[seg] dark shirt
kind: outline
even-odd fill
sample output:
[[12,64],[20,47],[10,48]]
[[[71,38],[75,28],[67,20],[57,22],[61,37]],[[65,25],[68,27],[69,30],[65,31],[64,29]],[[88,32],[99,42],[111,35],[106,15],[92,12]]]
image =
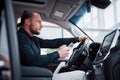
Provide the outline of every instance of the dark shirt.
[[47,55],[41,55],[40,47],[41,48],[57,48],[64,44],[68,45],[69,44],[72,42],[74,43],[78,41],[78,40],[77,36],[76,38],[65,38],[53,39],[47,40],[49,39],[42,39],[35,36],[31,37],[24,29],[20,28],[17,33],[18,35],[18,41],[19,45],[20,57],[21,63],[22,65],[31,66],[44,66],[54,62],[55,61],[59,58],[59,55],[57,51],[51,53]]

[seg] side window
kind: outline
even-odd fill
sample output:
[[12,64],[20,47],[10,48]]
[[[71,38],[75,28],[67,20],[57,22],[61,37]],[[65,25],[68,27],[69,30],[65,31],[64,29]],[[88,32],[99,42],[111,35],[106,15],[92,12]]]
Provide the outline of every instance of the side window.
[[37,36],[45,39],[49,39],[60,38],[72,37],[74,36],[70,34],[72,33],[70,33],[66,30],[58,25],[48,22],[43,21],[42,25],[43,23],[43,27],[41,31],[40,35]]
[[0,31],[1,29],[0,34],[0,50],[3,54],[4,52],[7,57],[9,53],[8,52],[8,42],[7,35],[6,31],[7,33],[6,28],[5,20],[2,16],[1,28]]

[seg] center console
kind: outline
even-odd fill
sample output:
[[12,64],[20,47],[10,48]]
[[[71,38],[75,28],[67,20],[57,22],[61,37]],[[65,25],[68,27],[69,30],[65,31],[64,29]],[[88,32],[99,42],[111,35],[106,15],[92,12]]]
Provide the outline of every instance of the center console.
[[94,80],[106,80],[105,77],[105,69],[104,71],[105,67],[104,64],[105,60],[109,57],[107,56],[111,56],[109,55],[112,54],[110,51],[116,44],[117,41],[119,36],[119,30],[117,29],[113,31],[104,37],[102,44],[99,49],[97,53],[97,55],[93,63],[93,68],[94,76]]

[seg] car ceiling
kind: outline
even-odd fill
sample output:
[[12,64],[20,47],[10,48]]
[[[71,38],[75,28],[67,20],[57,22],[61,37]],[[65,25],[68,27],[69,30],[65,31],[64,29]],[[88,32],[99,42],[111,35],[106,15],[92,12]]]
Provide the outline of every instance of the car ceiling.
[[85,1],[86,0],[46,0],[48,1],[44,4],[41,4],[41,2],[39,3],[35,3],[27,2],[23,1],[25,2],[20,1],[16,0],[18,1],[13,1],[13,5],[16,19],[21,16],[22,12],[25,10],[34,10],[40,12],[40,15],[41,13],[43,19],[46,20],[50,20],[55,21],[53,20],[58,21],[65,21],[70,19],[73,15],[82,5]]

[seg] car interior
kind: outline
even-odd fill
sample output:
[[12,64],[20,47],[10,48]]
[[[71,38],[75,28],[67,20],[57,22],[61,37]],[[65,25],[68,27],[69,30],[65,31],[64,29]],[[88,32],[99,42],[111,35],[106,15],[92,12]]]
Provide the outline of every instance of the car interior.
[[[85,80],[120,80],[120,75],[119,77],[120,71],[120,22],[118,18],[118,21],[111,27],[112,28],[107,30],[107,28],[105,29],[103,25],[102,24],[98,24],[98,25],[103,26],[103,29],[100,27],[94,29],[93,29],[89,27],[86,27],[86,23],[84,27],[81,26],[82,22],[78,25],[78,20],[83,18],[83,16],[88,15],[85,13],[90,13],[94,12],[92,9],[93,7],[98,8],[102,11],[113,4],[115,4],[114,0],[23,0],[25,1],[17,0],[1,0],[0,3],[1,7],[0,8],[0,80],[52,80],[53,75],[65,72],[75,71],[77,70],[84,71],[86,79],[82,79]],[[43,25],[45,29],[43,29],[43,35],[42,33],[40,37],[38,34],[38,37],[46,38],[50,38],[48,39],[59,37],[57,38],[71,37],[86,36],[90,39],[83,42],[78,43],[74,44],[71,43],[69,46],[73,48],[69,57],[65,59],[59,59],[53,63],[47,66],[42,67],[30,66],[22,66],[20,62],[19,50],[18,43],[17,33],[16,33],[18,29],[17,24],[21,18],[22,14],[24,10],[31,10],[39,12],[41,16],[43,21]],[[57,49],[55,49],[42,49],[43,53],[53,51]],[[96,32],[94,31],[99,32],[98,36],[94,41],[94,36],[98,35],[93,33]],[[99,19],[104,22],[105,24],[105,20],[103,21],[103,17]],[[96,17],[99,17],[103,14],[99,13],[101,14]],[[117,5],[112,7],[117,8]],[[91,21],[94,20],[91,16]],[[87,22],[90,19],[86,19]],[[94,16],[95,13],[91,15]],[[120,4],[120,0],[115,0],[119,1]],[[51,32],[54,30],[54,33]],[[94,25],[90,25],[92,26],[94,27]],[[52,34],[56,33],[56,35]],[[115,11],[117,10],[112,10]],[[120,12],[119,10],[118,13]],[[97,25],[96,23],[95,26]]]

